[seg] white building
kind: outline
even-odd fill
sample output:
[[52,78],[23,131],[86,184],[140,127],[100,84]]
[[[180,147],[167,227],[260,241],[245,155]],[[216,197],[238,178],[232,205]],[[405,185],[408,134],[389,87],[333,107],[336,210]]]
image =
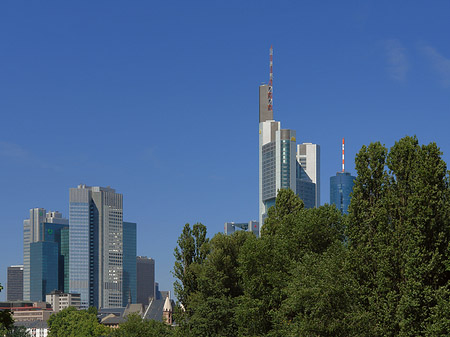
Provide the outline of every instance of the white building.
[[[314,184],[314,196],[310,196],[302,195],[299,190],[297,193],[304,202],[306,207],[310,208],[313,207],[320,207],[320,146],[316,144],[309,143],[297,144],[297,162],[301,167],[300,174],[298,178],[305,181],[309,181]],[[312,197],[314,199],[309,199]]]
[[54,312],[58,312],[66,308],[70,307],[74,307],[78,309],[80,308],[81,302],[80,294],[70,293],[66,293],[59,291],[52,291],[51,293],[46,295],[46,302],[51,305]]

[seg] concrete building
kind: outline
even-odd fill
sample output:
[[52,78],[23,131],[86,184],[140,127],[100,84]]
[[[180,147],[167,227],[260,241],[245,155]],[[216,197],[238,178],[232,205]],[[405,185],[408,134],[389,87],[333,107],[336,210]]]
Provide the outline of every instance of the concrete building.
[[[31,280],[30,269],[30,264],[31,260],[30,251],[31,243],[40,242],[47,240],[46,236],[51,229],[51,225],[46,224],[58,225],[62,225],[65,229],[68,225],[68,219],[63,218],[61,213],[57,212],[46,212],[46,210],[42,208],[34,208],[30,210],[30,218],[23,221],[23,226],[24,230],[23,245],[24,266],[23,275],[23,300],[31,300],[30,285]],[[61,239],[60,234],[58,239]],[[60,242],[57,246],[60,247]]]
[[230,235],[236,231],[238,229],[251,232],[257,236],[258,238],[259,236],[259,223],[256,221],[250,221],[247,223],[241,223],[229,222],[225,223],[224,228],[224,232],[226,235]]
[[144,305],[148,305],[150,299],[156,297],[155,288],[155,263],[154,259],[143,256],[139,256],[136,258],[137,270],[137,303],[140,303]]
[[[298,174],[297,176],[299,189],[297,193],[304,202],[306,208],[320,207],[320,145],[309,143],[297,144],[297,161],[298,165],[297,170]],[[313,190],[313,194],[311,193],[311,189]]]
[[110,187],[92,187],[80,184],[78,188],[70,188],[69,220],[70,224],[69,237],[70,256],[69,261],[69,293],[79,293],[81,297],[81,308],[92,306],[99,308],[121,307],[123,302],[123,196]]
[[46,302],[50,304],[54,312],[58,312],[66,308],[70,307],[74,307],[79,309],[81,304],[81,299],[80,294],[69,293],[65,293],[61,291],[52,291],[51,293],[46,295]]
[[23,265],[14,265],[7,268],[7,301],[23,301]]

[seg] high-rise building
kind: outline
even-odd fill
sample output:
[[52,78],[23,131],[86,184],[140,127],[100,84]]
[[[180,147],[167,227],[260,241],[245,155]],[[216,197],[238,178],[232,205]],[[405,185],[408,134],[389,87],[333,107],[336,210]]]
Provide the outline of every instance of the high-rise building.
[[260,229],[263,224],[269,208],[275,205],[276,195],[280,189],[290,189],[304,200],[306,207],[316,207],[320,205],[320,149],[318,145],[309,143],[300,144],[297,153],[296,140],[296,131],[288,129],[281,129],[281,122],[273,120],[273,112],[272,59],[273,51],[271,47],[270,54],[270,77],[269,84],[264,84],[259,87],[259,223]]
[[68,226],[68,219],[63,218],[61,213],[57,212],[46,212],[46,210],[42,208],[34,208],[30,210],[30,218],[23,221],[24,229],[24,236],[23,247],[24,259],[23,282],[23,300],[30,300],[30,281],[31,277],[30,272],[30,264],[31,260],[30,251],[30,245],[35,242],[45,241],[46,237],[46,232],[47,224],[56,224]]
[[137,302],[148,306],[149,298],[155,298],[155,263],[154,259],[143,256],[139,256],[136,258],[137,268]]
[[110,187],[92,187],[79,184],[78,188],[70,188],[69,220],[70,224],[69,231],[69,247],[70,251],[69,262],[69,289],[71,293],[79,293],[81,298],[81,307],[94,306],[98,308],[104,308],[121,307],[123,303],[123,295],[122,291],[123,281],[123,196]]
[[123,222],[123,303],[124,308],[128,303],[137,303],[137,272],[136,270],[137,266],[136,253],[137,249],[136,244],[136,223],[127,222]]
[[58,264],[59,260],[58,242],[42,241],[30,243],[30,300],[36,302],[45,301],[46,294],[58,289],[59,268]]
[[14,265],[7,268],[7,301],[23,301],[23,265]]
[[320,207],[320,145],[309,143],[297,144],[297,164],[298,162],[297,170],[298,174],[297,179],[297,193],[303,201],[306,208]]
[[342,214],[347,214],[351,199],[351,194],[353,189],[354,181],[357,178],[353,176],[350,173],[345,171],[344,150],[344,146],[345,142],[342,138],[342,172],[337,172],[335,176],[330,177],[330,204],[334,204],[340,210]]

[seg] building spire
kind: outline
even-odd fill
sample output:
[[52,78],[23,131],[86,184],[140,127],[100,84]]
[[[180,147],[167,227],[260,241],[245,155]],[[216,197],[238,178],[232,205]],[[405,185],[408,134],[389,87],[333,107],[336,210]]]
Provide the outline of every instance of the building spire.
[[273,46],[271,46],[270,49],[270,73],[269,78],[268,97],[268,111],[273,111]]
[[346,139],[342,138],[342,172],[345,172],[345,158],[344,154],[345,146],[345,140]]

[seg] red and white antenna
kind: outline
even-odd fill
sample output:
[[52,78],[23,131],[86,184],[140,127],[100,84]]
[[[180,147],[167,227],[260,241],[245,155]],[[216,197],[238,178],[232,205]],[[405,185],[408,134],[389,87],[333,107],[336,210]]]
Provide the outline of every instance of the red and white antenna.
[[271,45],[270,50],[270,73],[268,91],[268,111],[272,111],[273,109],[273,48]]
[[343,137],[342,142],[342,172],[345,172],[345,158],[344,154],[345,146],[345,140]]

